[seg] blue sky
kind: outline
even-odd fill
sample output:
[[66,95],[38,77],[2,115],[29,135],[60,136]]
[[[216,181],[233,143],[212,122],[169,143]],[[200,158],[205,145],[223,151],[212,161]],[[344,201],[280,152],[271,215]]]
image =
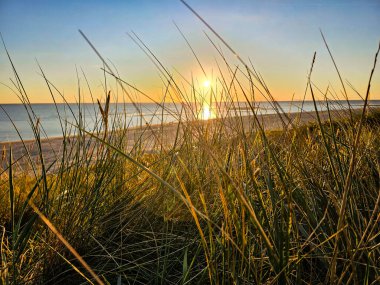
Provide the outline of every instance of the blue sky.
[[[0,0],[0,30],[16,66],[27,89],[32,102],[51,102],[50,96],[38,71],[35,59],[39,61],[50,80],[63,92],[69,101],[75,101],[77,94],[76,68],[83,68],[97,96],[102,96],[101,83],[102,79],[101,64],[77,30],[82,29],[104,57],[112,61],[123,78],[155,97],[160,98],[163,86],[154,66],[126,34],[134,30],[171,71],[178,70],[187,78],[194,76],[203,80],[200,70],[181,36],[174,26],[173,21],[178,24],[198,54],[208,73],[216,72],[215,58],[217,54],[203,33],[205,27],[179,0],[143,1],[24,1]],[[295,92],[295,98],[302,98],[307,74],[313,53],[317,51],[317,60],[313,77],[314,82],[323,89],[331,82],[339,93],[338,79],[319,33],[319,27],[323,31],[340,69],[344,80],[349,80],[360,92],[364,93],[380,37],[380,1],[212,1],[188,0],[187,2],[223,36],[244,59],[250,58],[266,80],[276,99],[288,101]],[[4,49],[0,46],[0,82],[8,84],[12,74]],[[0,103],[18,102],[18,98],[4,86],[0,84]],[[380,71],[374,75],[372,98],[380,99]]]

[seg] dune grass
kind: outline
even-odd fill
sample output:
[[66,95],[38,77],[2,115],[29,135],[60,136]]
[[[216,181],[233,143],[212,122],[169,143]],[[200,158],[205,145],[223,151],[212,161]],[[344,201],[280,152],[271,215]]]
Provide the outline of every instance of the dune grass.
[[[164,80],[166,100],[157,103],[157,117],[163,117],[163,112],[171,112],[177,119],[168,141],[164,123],[153,133],[151,123],[142,114],[138,102],[133,103],[141,115],[140,134],[131,146],[126,143],[131,135],[123,120],[109,113],[111,90],[119,90],[128,98],[133,90],[143,97],[147,95],[118,76],[102,57],[87,37],[81,32],[102,62],[105,79],[105,103],[94,100],[94,107],[100,114],[93,130],[86,130],[83,114],[75,115],[76,123],[72,127],[59,112],[63,139],[62,149],[53,162],[46,164],[41,146],[44,130],[34,113],[16,69],[9,58],[15,76],[13,88],[28,112],[39,153],[37,160],[33,159],[25,146],[24,172],[19,170],[20,161],[13,161],[12,148],[1,157],[7,163],[0,176],[0,230],[1,256],[0,279],[3,284],[235,284],[375,284],[380,281],[380,210],[380,112],[367,106],[377,55],[369,78],[368,91],[363,95],[364,109],[357,111],[350,109],[338,112],[328,107],[327,120],[321,120],[316,100],[316,87],[312,81],[312,67],[307,85],[315,104],[317,120],[304,126],[297,117],[292,119],[274,99],[260,74],[243,62],[240,67],[229,64],[220,49],[210,40],[221,56],[222,67],[213,87],[204,95],[196,82],[187,82],[186,88],[181,85],[142,41],[135,35],[134,40],[154,61]],[[267,131],[255,106],[255,97],[258,93],[267,98],[283,123],[283,130]],[[198,120],[206,97],[220,108],[215,120]],[[52,98],[64,97],[40,69]],[[252,113],[247,117],[240,113],[238,98],[242,94],[246,100],[246,106]],[[175,114],[164,105],[169,101],[180,101]],[[323,95],[328,106],[331,93],[328,89]],[[144,134],[154,134],[149,146]]]

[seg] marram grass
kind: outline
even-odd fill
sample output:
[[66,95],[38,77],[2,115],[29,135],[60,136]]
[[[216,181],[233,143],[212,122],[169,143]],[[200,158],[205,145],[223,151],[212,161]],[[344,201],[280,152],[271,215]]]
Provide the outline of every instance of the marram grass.
[[[267,130],[254,106],[254,95],[260,91],[271,100],[272,96],[260,75],[249,68],[236,69],[222,57],[227,73],[220,72],[218,79],[219,89],[211,89],[210,94],[232,110],[236,110],[238,94],[244,94],[252,113],[248,118],[236,112],[233,118],[221,114],[214,120],[206,121],[194,120],[199,92],[195,83],[190,83],[187,93],[162,65],[161,74],[168,79],[167,98],[180,98],[183,106],[175,115],[180,119],[177,124],[158,126],[158,132],[147,122],[141,122],[141,137],[135,136],[133,146],[127,143],[132,133],[115,117],[108,113],[111,87],[105,89],[106,103],[93,102],[101,114],[94,130],[85,130],[82,115],[73,127],[61,118],[63,148],[52,162],[47,163],[41,146],[43,129],[34,114],[21,80],[14,66],[15,89],[29,115],[39,153],[35,159],[28,152],[22,161],[12,157],[12,148],[4,149],[0,179],[0,242],[1,248],[0,281],[4,284],[229,284],[377,284],[380,277],[380,112],[367,105],[374,65],[364,99],[364,109],[316,112],[317,121],[306,124],[278,109],[277,120],[283,122],[282,130]],[[127,94],[127,84],[106,64],[98,53],[104,65],[104,76],[115,82],[114,89]],[[58,90],[43,74],[52,97],[61,96]],[[308,89],[314,99],[316,93],[310,72]],[[165,102],[157,102],[158,107],[165,109]],[[276,109],[279,103],[270,101]],[[152,133],[150,140],[143,136]]]

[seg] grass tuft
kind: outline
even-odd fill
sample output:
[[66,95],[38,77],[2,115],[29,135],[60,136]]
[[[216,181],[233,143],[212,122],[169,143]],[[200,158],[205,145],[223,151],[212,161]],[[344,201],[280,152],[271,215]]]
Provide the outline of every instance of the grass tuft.
[[[0,257],[0,280],[2,284],[149,284],[319,284],[327,282],[339,284],[375,284],[380,281],[380,222],[380,110],[372,107],[368,98],[379,49],[376,54],[362,108],[332,108],[339,102],[329,99],[329,87],[323,93],[312,81],[312,69],[316,58],[314,54],[307,87],[313,100],[315,112],[286,113],[274,98],[262,77],[253,66],[246,64],[225,40],[198,14],[182,1],[238,60],[243,68],[228,62],[220,47],[207,35],[210,42],[219,52],[218,74],[214,76],[210,89],[203,91],[194,79],[181,82],[163,64],[135,33],[130,36],[155,64],[164,81],[164,100],[155,103],[153,117],[144,116],[141,102],[132,102],[140,120],[139,126],[131,129],[124,113],[128,103],[119,102],[114,113],[115,89],[131,100],[133,92],[145,98],[150,97],[126,81],[109,65],[82,31],[79,32],[98,56],[103,67],[105,102],[95,101],[86,77],[88,91],[93,99],[92,108],[98,115],[92,129],[88,129],[83,103],[78,102],[76,115],[72,104],[64,103],[76,122],[70,123],[55,103],[62,133],[59,150],[53,146],[58,140],[46,139],[43,124],[35,114],[10,55],[6,49],[14,77],[14,88],[27,112],[34,138],[32,142],[25,142],[16,128],[22,142],[2,146],[0,177]],[[276,112],[272,115],[260,115],[256,94],[262,94]],[[57,96],[64,97],[38,66],[54,102]],[[213,119],[201,120],[205,102],[215,111]],[[350,97],[326,41],[321,34],[339,75],[346,99]],[[176,26],[206,76],[206,71],[186,37]],[[78,97],[84,95],[78,73]],[[326,99],[322,102],[317,100],[316,92],[321,92]],[[171,116],[175,122],[166,124],[165,115]],[[161,123],[154,126],[152,118],[161,119]],[[24,154],[15,156],[17,147]],[[318,109],[324,102],[325,110]]]

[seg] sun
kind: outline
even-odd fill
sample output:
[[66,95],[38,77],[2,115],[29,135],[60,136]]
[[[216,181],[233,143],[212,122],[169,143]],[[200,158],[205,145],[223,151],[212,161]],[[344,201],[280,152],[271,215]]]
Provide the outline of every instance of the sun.
[[203,86],[206,88],[209,88],[211,84],[212,83],[208,80],[206,80],[203,82]]

